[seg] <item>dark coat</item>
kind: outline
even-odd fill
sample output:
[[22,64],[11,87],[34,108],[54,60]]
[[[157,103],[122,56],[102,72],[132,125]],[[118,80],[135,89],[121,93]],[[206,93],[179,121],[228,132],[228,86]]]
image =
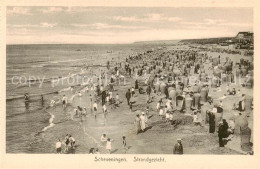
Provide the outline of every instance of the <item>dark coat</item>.
[[130,91],[127,91],[126,94],[126,98],[129,99],[131,98],[131,94]]
[[173,154],[183,154],[183,147],[181,143],[176,143],[173,149]]
[[215,131],[215,115],[212,113],[210,113],[208,114],[209,118],[209,131],[210,133],[214,133]]

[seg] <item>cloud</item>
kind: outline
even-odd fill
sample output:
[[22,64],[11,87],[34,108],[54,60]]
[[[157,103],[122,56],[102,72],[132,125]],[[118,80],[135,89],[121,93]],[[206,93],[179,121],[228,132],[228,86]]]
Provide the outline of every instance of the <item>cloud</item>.
[[253,23],[240,23],[232,22],[220,19],[204,19],[203,21],[197,22],[193,22],[183,21],[179,22],[180,25],[184,25],[185,27],[190,28],[188,27],[195,29],[205,29],[221,27],[224,28],[224,27],[229,28],[234,28],[239,29],[239,28],[243,29],[245,28],[249,30],[251,30],[253,27]]
[[129,21],[132,22],[141,21],[144,20],[136,17],[131,16],[131,17],[116,16],[115,17],[114,15],[113,19],[119,21]]
[[225,22],[225,20],[219,19],[204,19],[205,23],[203,24],[214,25]]
[[56,23],[51,23],[43,22],[39,24],[19,24],[21,25],[17,24],[7,24],[7,27],[10,28],[51,28],[56,26],[58,24]]
[[140,26],[129,26],[117,25],[113,25],[102,23],[95,23],[93,24],[72,24],[70,25],[74,27],[85,28],[89,28],[101,30],[104,29],[127,29],[125,30],[130,29],[144,29],[148,27]]
[[31,15],[30,10],[29,8],[21,7],[12,7],[14,8],[9,9],[11,8],[7,8],[7,14],[10,15]]
[[68,6],[70,7],[66,7],[64,10],[65,12],[70,13],[79,13],[94,12],[102,12],[103,10],[103,8],[93,7],[74,7]]
[[44,23],[40,23],[41,28],[42,27],[49,28],[53,27],[57,25],[57,23],[52,23],[42,22]]
[[179,17],[166,17],[165,15],[156,13],[152,13],[154,14],[149,14],[147,15],[147,19],[150,21],[168,21],[175,22],[183,20]]
[[148,14],[143,17],[138,17],[132,16],[128,17],[118,16],[114,16],[113,19],[118,21],[133,22],[158,22],[162,21],[177,22],[182,20],[182,18],[178,17],[168,17],[162,14],[154,13],[150,13],[152,14]]
[[59,7],[48,7],[47,9],[43,9],[39,10],[43,13],[47,13],[45,14],[51,13],[55,13],[63,11],[63,8]]

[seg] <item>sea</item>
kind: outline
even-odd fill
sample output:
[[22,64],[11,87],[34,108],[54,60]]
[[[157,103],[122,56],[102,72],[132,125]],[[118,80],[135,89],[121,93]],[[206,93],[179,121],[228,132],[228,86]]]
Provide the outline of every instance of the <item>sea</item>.
[[[35,137],[40,133],[44,132],[49,129],[53,117],[47,111],[51,100],[56,100],[61,98],[64,93],[71,90],[71,86],[76,86],[81,82],[75,81],[70,81],[67,79],[76,79],[71,77],[81,76],[82,71],[89,71],[87,70],[81,70],[85,65],[92,66],[103,64],[105,66],[106,61],[109,60],[119,61],[130,55],[134,55],[152,49],[157,48],[159,44],[152,44],[135,43],[131,44],[110,44],[112,45],[82,44],[78,45],[74,44],[67,44],[21,45],[7,45],[6,48],[6,153],[38,153],[42,151],[37,149],[37,147],[31,146],[35,140]],[[25,101],[24,96],[25,92],[30,95],[30,101]]]

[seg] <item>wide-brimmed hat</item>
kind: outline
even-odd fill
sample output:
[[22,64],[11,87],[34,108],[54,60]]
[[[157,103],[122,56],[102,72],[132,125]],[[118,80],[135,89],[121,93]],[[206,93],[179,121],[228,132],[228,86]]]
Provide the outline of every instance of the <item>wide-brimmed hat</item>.
[[215,108],[213,108],[212,111],[213,113],[217,113],[217,109]]

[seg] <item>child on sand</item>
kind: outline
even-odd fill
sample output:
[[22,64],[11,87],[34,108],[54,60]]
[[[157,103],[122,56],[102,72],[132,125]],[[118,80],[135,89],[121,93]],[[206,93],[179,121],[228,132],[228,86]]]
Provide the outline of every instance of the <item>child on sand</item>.
[[61,149],[62,151],[61,146],[62,148],[62,144],[59,138],[58,141],[56,144],[56,152],[57,154],[61,154]]
[[113,94],[111,90],[109,93],[109,103],[112,104],[113,96]]
[[113,140],[109,138],[107,140],[106,146],[106,150],[107,150],[109,154],[111,154],[112,144],[112,142]]
[[87,110],[85,106],[83,109],[82,115],[82,119],[83,121],[86,120],[87,112]]
[[119,107],[119,101],[120,103],[119,98],[118,92],[116,95],[116,99],[115,97],[116,101],[116,104],[115,102],[116,107]]
[[103,111],[104,117],[106,120],[106,116],[108,112],[106,105],[104,103],[103,107]]
[[100,154],[99,149],[97,147],[95,150],[95,154]]
[[164,107],[160,106],[159,111],[159,115],[161,118],[162,121],[163,119],[163,108]]
[[70,135],[69,136],[69,140],[72,150],[74,147],[75,143],[75,139]]
[[106,134],[102,134],[101,138],[100,139],[102,145],[104,146],[107,140]]
[[165,107],[165,114],[166,122],[170,121],[169,120],[170,115],[169,117],[169,111],[167,107],[167,104]]
[[67,134],[65,138],[65,142],[64,140],[65,144],[65,150],[63,151],[68,152],[69,148],[69,143],[70,143],[69,139],[69,135]]
[[71,113],[71,119],[73,120],[74,119],[74,115],[78,115],[78,109],[76,108],[75,107],[73,113]]
[[123,140],[122,141],[123,145],[123,149],[125,152],[126,153],[128,149],[126,145],[126,137],[124,136],[122,138]]

